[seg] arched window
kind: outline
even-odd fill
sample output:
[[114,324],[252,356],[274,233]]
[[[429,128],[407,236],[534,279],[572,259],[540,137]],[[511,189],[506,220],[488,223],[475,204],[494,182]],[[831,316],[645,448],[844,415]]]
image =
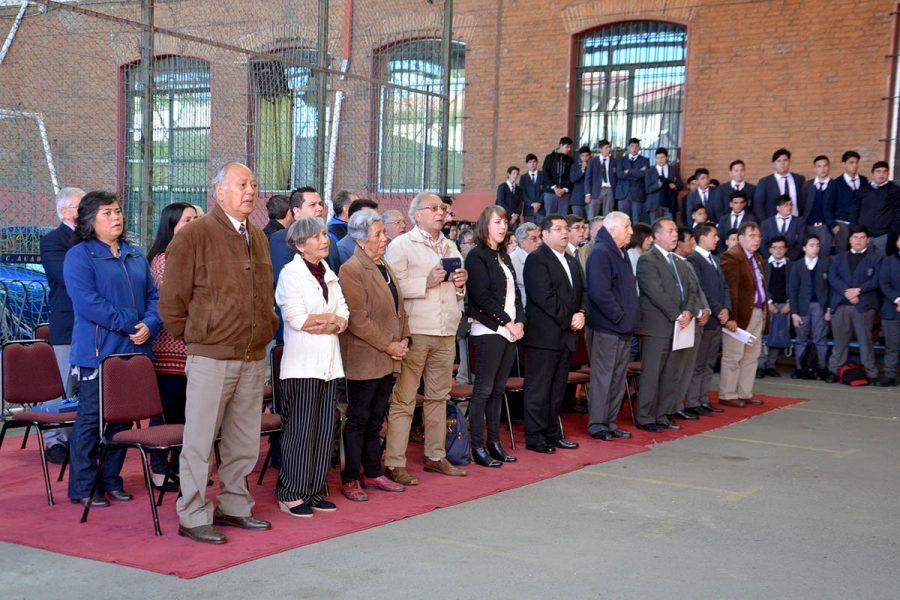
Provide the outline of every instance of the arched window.
[[680,158],[682,138],[682,120],[687,32],[684,26],[663,22],[639,21],[606,26],[581,34],[577,39],[575,130],[578,143],[594,146],[598,140],[605,138],[611,141],[613,148],[625,148],[630,137],[640,138],[645,153],[652,154],[654,149],[661,146],[668,148],[673,162]]
[[[384,193],[413,193],[424,190],[438,190],[440,176],[441,136],[441,98],[381,85],[378,103],[376,163],[377,191]],[[443,71],[441,56],[442,40],[426,39],[397,43],[381,49],[376,55],[376,74],[379,79],[403,86],[441,94]],[[454,41],[451,49],[448,193],[457,193],[462,189],[463,119],[465,84],[465,45]]]
[[[154,228],[163,207],[177,201],[206,206],[209,171],[210,131],[211,114],[210,65],[204,60],[179,56],[167,56],[156,59],[154,69],[153,145],[153,170]],[[126,109],[125,138],[125,203],[128,228],[134,232],[138,226],[142,161],[141,140],[142,99],[143,87],[140,62],[125,66],[124,73]]]
[[[272,61],[258,60],[250,63],[252,124],[252,165],[257,175],[260,191],[287,191],[303,185],[315,185],[317,171],[325,167],[316,165],[315,154],[318,123],[317,81],[311,68],[290,63],[317,64],[317,52],[311,49],[290,49],[274,52]],[[328,147],[326,130],[326,154]]]

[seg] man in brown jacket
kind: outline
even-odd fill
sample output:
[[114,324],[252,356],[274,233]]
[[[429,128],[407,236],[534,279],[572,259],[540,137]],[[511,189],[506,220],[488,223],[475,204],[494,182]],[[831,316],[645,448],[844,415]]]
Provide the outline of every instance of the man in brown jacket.
[[[209,214],[187,225],[168,247],[165,279],[160,293],[159,310],[168,333],[187,342],[186,374],[188,379],[183,451],[180,460],[181,496],[178,500],[179,534],[201,543],[222,544],[228,540],[212,523],[254,530],[271,529],[269,522],[252,517],[253,500],[245,481],[258,459],[262,396],[265,378],[265,349],[279,323],[274,311],[273,277],[267,237],[249,218],[257,201],[257,180],[251,171],[240,163],[229,163],[215,174],[209,188],[214,202]],[[206,493],[213,443],[221,428],[218,506],[215,510]]]
[[761,343],[761,336],[768,332],[768,318],[766,288],[766,272],[763,260],[758,250],[762,240],[760,228],[755,222],[745,222],[740,226],[737,244],[721,256],[721,270],[730,291],[732,306],[732,319],[726,323],[725,328],[733,333],[738,327],[756,337],[752,343],[746,344],[728,335],[723,335],[719,403],[730,407],[743,407],[747,404],[759,405],[764,403],[753,397],[752,391]]

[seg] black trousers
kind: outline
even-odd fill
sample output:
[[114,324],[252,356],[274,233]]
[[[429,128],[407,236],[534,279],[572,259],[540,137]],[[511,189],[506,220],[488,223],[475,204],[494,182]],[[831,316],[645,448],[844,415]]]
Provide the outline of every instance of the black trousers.
[[505,386],[515,357],[516,345],[500,335],[489,334],[473,336],[476,356],[474,385],[468,411],[472,449],[485,447],[484,424],[487,420],[487,437],[489,442],[499,442],[499,429],[502,400],[505,390]]
[[525,352],[525,385],[524,394],[526,443],[532,445],[562,439],[558,421],[566,391],[571,351],[566,347],[556,351],[528,346]]
[[[185,424],[185,412],[187,381],[186,375],[164,374],[156,375],[164,416],[151,418],[148,425],[153,426],[163,424]],[[169,452],[151,452],[149,458],[152,472],[156,474],[165,474],[167,469]],[[180,449],[172,450],[175,473],[178,473]]]
[[335,389],[339,380],[335,379],[329,381],[313,378],[290,378],[281,380],[283,399],[280,410],[283,432],[281,441],[282,463],[276,488],[278,501],[289,502],[301,499],[305,502],[321,500],[320,492],[324,487],[333,445],[335,417]]
[[382,451],[381,440],[379,435],[387,413],[395,380],[394,373],[380,378],[364,380],[355,380],[347,379],[347,397],[348,401],[347,416],[343,436],[345,455],[345,465],[341,475],[342,482],[347,483],[359,480],[361,467],[366,478],[380,477],[383,473],[381,458]]

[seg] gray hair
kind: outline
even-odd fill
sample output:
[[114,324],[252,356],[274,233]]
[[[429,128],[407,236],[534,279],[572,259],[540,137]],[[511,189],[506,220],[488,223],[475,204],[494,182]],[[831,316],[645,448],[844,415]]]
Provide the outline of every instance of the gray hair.
[[606,215],[603,221],[603,227],[608,230],[618,227],[625,226],[630,223],[630,218],[626,213],[618,211],[612,211]]
[[394,209],[390,209],[383,212],[381,218],[382,222],[386,224],[388,223],[389,219],[396,215],[403,216],[401,211]]
[[286,237],[286,244],[293,249],[298,245],[302,245],[310,238],[325,230],[325,224],[323,219],[312,217],[306,217],[293,223],[289,228]]
[[411,223],[416,223],[415,214],[419,207],[420,202],[428,197],[433,197],[437,199],[441,202],[443,202],[440,196],[434,192],[424,191],[417,194],[411,201],[408,211],[408,217]]
[[251,170],[247,166],[242,163],[236,161],[232,161],[225,164],[215,173],[210,181],[209,188],[209,194],[212,199],[217,201],[217,195],[216,188],[223,183],[228,170],[234,166],[240,166]]
[[518,242],[527,239],[529,232],[534,231],[539,231],[540,227],[532,222],[527,222],[522,224],[516,229],[515,233],[515,237]]
[[63,218],[62,210],[69,204],[70,200],[73,196],[83,197],[85,195],[85,191],[76,187],[63,187],[56,195],[55,199],[56,213],[61,221]]
[[370,229],[373,224],[382,220],[374,209],[367,208],[363,208],[354,213],[349,219],[347,235],[352,239],[359,242],[364,243],[368,241]]

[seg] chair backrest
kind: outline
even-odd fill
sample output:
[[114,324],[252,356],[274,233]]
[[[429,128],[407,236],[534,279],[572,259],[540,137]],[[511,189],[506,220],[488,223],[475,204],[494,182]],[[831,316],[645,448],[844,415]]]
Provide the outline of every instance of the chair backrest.
[[284,347],[282,342],[273,346],[270,351],[270,374],[272,390],[273,406],[273,410],[276,414],[280,414],[281,401],[282,397],[282,392],[280,376],[280,369]]
[[161,415],[162,407],[153,363],[146,354],[111,354],[102,360],[100,372],[100,410],[103,421],[119,424],[138,421]]
[[8,342],[2,346],[2,392],[4,402],[12,404],[36,404],[65,396],[65,390],[59,372],[53,348],[48,342],[41,340],[20,340]]
[[42,323],[37,325],[36,324],[34,335],[35,339],[49,341],[50,337],[50,323]]

